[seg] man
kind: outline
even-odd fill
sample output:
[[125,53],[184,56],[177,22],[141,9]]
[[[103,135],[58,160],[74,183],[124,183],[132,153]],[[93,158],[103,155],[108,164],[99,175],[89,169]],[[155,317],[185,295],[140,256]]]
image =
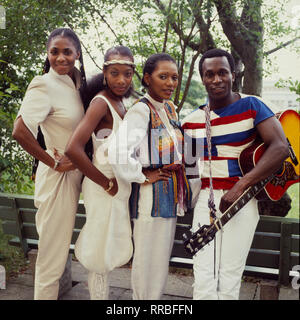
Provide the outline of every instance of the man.
[[[234,61],[230,53],[216,48],[206,52],[202,57],[199,63],[199,71],[204,85],[208,94],[208,105],[201,106],[183,120],[183,129],[202,130],[205,137],[208,131],[211,135],[211,171],[213,191],[210,195],[210,177],[207,138],[204,139],[204,167],[201,177],[202,185],[200,194],[194,210],[193,231],[198,230],[198,224],[210,224],[210,210],[208,206],[208,199],[215,205],[217,217],[239,198],[246,189],[275,172],[280,168],[283,161],[288,155],[288,148],[284,133],[278,120],[274,117],[274,113],[259,99],[253,96],[247,96],[232,91],[232,85],[235,78]],[[257,201],[254,197],[217,233],[213,241],[194,256],[194,299],[238,299],[242,275],[259,217],[257,206]],[[267,147],[267,148],[257,165],[249,172],[243,176],[239,167],[238,158],[241,151],[253,142],[258,133]]]

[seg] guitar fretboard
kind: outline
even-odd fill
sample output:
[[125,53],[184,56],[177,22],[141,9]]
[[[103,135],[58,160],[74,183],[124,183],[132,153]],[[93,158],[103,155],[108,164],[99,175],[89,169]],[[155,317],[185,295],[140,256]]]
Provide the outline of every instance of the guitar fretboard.
[[263,189],[266,184],[274,178],[274,175],[271,175],[271,176],[261,181],[250,187],[246,190],[245,191],[237,201],[228,208],[216,222],[216,223],[220,229],[222,224],[222,227],[248,202],[254,197]]

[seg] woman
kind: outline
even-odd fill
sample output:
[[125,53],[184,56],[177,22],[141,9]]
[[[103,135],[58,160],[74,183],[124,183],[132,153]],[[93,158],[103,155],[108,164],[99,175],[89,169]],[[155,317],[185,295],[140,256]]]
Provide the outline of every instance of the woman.
[[[169,100],[178,84],[178,72],[176,64],[172,57],[163,53],[150,56],[144,66],[142,83],[147,89],[146,95],[128,111],[121,126],[115,143],[110,146],[109,157],[113,163],[114,158],[121,159],[123,163],[112,164],[120,181],[133,182],[130,203],[131,216],[134,222],[133,240],[135,249],[132,267],[132,277],[133,299],[153,300],[160,299],[166,283],[168,272],[169,260],[173,244],[176,222],[176,216],[184,214],[186,203],[190,196],[186,178],[182,164],[182,142],[183,138],[177,122],[177,117],[173,103]],[[128,137],[125,142],[123,136]]]
[[[128,198],[124,197],[123,188],[116,179],[112,168],[107,159],[107,149],[126,112],[123,102],[123,97],[128,97],[131,91],[132,79],[135,67],[132,52],[126,47],[118,46],[108,50],[104,57],[103,74],[97,75],[88,86],[88,90],[91,95],[96,94],[91,101],[86,114],[72,136],[65,153],[82,172],[85,176],[82,187],[86,212],[86,222],[75,245],[75,254],[79,261],[89,270],[88,283],[91,299],[108,299],[109,288],[108,281],[109,272],[115,268],[125,264],[131,258],[132,252],[131,230],[129,217]],[[84,152],[84,147],[91,135],[92,136],[94,152],[92,163]]]
[[[64,154],[65,147],[70,136],[84,114],[84,108],[81,97],[86,85],[80,42],[76,34],[70,29],[60,28],[53,31],[50,35],[47,42],[47,57],[44,68],[45,75],[35,77],[29,85],[14,125],[13,136],[25,150],[39,161],[35,182],[35,205],[38,209],[36,216],[36,224],[39,237],[38,253],[36,263],[34,299],[57,299],[59,286],[59,280],[63,273],[68,255],[79,197],[81,186],[82,174]],[[37,141],[38,126],[40,126],[45,139],[46,151],[41,147]],[[74,67],[76,60],[80,60],[80,71]]]

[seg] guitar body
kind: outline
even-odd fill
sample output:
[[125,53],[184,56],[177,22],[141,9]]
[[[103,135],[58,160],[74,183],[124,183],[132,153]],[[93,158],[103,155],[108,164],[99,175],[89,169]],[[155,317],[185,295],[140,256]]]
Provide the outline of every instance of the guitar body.
[[[279,200],[291,185],[300,181],[299,170],[300,153],[299,150],[300,143],[299,138],[299,131],[300,117],[298,113],[292,110],[286,110],[279,115],[279,120],[282,126],[284,132],[290,145],[290,156],[284,162],[281,169],[279,171],[271,181],[265,185],[264,189],[255,196],[259,200],[268,198],[274,201]],[[265,145],[260,140],[256,140],[252,145],[242,151],[239,158],[239,164],[243,175],[245,174],[254,168],[264,153],[266,149]]]
[[291,158],[292,157],[287,158],[286,161],[291,163],[294,167],[295,172],[299,177],[300,173],[300,160],[299,156],[300,140],[300,116],[296,111],[292,110],[286,110],[279,115],[279,120],[282,126],[284,132],[290,144],[291,145],[298,160],[298,164],[294,164]]

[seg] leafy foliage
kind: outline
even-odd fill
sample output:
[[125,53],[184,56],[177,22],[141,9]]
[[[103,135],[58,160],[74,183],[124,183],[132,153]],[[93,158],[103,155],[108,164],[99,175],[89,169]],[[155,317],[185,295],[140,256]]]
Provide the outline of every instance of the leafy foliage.
[[290,78],[286,80],[279,80],[276,84],[275,83],[276,87],[280,88],[284,87],[288,87],[290,91],[296,93],[298,95],[298,99],[297,97],[296,101],[300,102],[300,81],[296,80],[293,80]]
[[[38,73],[42,66],[42,62],[45,56],[45,45],[48,34],[51,29],[59,23],[56,18],[50,15],[48,9],[49,4],[45,1],[21,1],[12,0],[8,1],[1,1],[6,10],[6,29],[0,30],[1,35],[0,40],[0,97],[1,101],[0,118],[1,131],[0,142],[0,177],[1,181],[0,186],[0,191],[23,193],[21,192],[32,193],[33,185],[28,178],[31,174],[32,160],[30,156],[20,148],[16,141],[11,138],[13,123],[26,88],[34,75]],[[41,10],[40,4],[44,5],[43,10]]]
[[[102,69],[98,60],[109,47],[118,44],[129,46],[133,51],[137,67],[134,81],[136,90],[142,94],[140,82],[143,63],[150,54],[164,51],[172,55],[177,60],[179,71],[179,84],[174,100],[178,107],[178,113],[185,108],[195,107],[205,99],[205,92],[194,72],[197,61],[201,54],[210,48],[221,47],[232,51],[238,67],[236,89],[240,89],[243,81],[243,92],[260,95],[262,75],[262,60],[289,43],[293,43],[296,48],[297,30],[291,30],[287,21],[279,19],[279,13],[283,11],[285,2],[281,0],[271,5],[265,1],[240,0],[120,0],[116,3],[112,0],[94,0],[78,1],[54,0],[50,2],[45,0],[4,0],[0,3],[6,8],[6,29],[0,31],[0,97],[1,101],[0,118],[1,129],[0,144],[0,174],[1,181],[0,190],[19,192],[26,190],[31,193],[33,186],[28,179],[31,169],[31,159],[17,144],[11,137],[12,126],[21,100],[28,84],[35,75],[41,72],[43,61],[46,55],[45,46],[50,31],[57,27],[66,26],[73,28],[80,35],[84,52],[93,62],[98,71]],[[266,52],[265,43],[274,43],[274,48]]]

